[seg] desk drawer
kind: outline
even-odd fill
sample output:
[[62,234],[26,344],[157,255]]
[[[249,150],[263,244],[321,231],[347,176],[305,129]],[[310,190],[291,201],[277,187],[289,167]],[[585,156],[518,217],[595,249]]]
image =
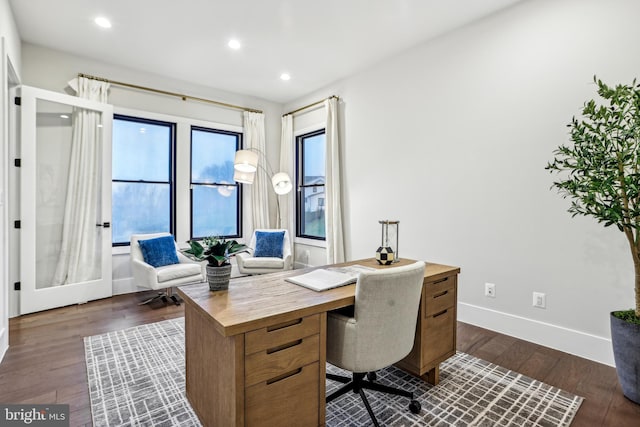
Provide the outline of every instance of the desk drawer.
[[316,362],[286,373],[284,378],[261,382],[245,389],[245,426],[286,426],[290,425],[309,426],[317,426],[319,422],[319,363]]
[[456,276],[449,276],[434,282],[430,282],[425,285],[423,289],[423,303],[425,308],[424,313],[426,317],[442,312],[444,310],[454,306],[456,298],[455,295]]
[[455,330],[456,326],[455,317],[455,313],[453,308],[449,308],[445,310],[429,316],[425,319],[424,334],[423,359],[426,361],[431,361],[439,359],[446,356],[455,354]]
[[293,321],[271,326],[246,333],[245,338],[245,355],[251,354],[281,345],[309,336],[314,335],[319,333],[320,325],[320,317],[318,314],[301,318]]
[[293,340],[289,342],[275,346],[253,354],[245,356],[245,386],[250,386],[262,382],[271,380],[306,365],[319,360],[319,333],[312,336]]

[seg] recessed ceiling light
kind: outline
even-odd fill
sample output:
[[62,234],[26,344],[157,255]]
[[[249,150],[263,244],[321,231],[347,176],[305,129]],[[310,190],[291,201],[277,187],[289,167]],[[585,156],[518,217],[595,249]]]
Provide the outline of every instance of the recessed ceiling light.
[[239,40],[235,39],[231,39],[228,43],[229,48],[236,50],[240,49],[241,48],[241,44]]
[[103,28],[111,28],[112,24],[111,23],[107,18],[103,17],[96,17],[94,21],[97,25]]
[[284,81],[287,81],[291,79],[291,78],[290,74],[286,73],[282,73],[280,76],[280,79]]

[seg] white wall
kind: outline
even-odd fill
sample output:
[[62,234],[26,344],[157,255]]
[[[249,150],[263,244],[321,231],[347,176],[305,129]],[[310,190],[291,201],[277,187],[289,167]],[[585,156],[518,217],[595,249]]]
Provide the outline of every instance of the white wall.
[[[26,43],[22,45],[23,69],[23,84],[58,92],[68,92],[67,83],[79,73],[94,75],[116,81],[120,81],[214,100],[260,110],[265,113],[266,149],[269,160],[272,164],[277,164],[279,153],[282,105],[253,97],[241,95],[196,85],[186,82],[164,78],[150,73],[144,73],[108,64],[31,44]],[[199,121],[201,126],[205,123],[216,123],[224,126],[220,128],[242,127],[242,112],[205,103],[186,101],[177,98],[113,86],[110,91],[109,102],[114,105],[116,113],[128,113],[132,110],[153,113],[157,118],[171,121],[172,117],[178,118],[185,117]],[[114,294],[136,291],[131,275],[128,251],[114,248],[113,263]],[[189,228],[183,206],[177,206],[177,212],[183,214],[177,216],[176,237],[179,241],[187,241]],[[18,315],[18,292],[11,291],[10,306],[11,316]],[[250,211],[250,191],[244,191],[244,206],[245,214]],[[185,151],[189,147],[177,147],[179,157],[184,160]],[[276,213],[274,200],[271,213],[274,221]],[[188,181],[188,177],[178,176],[177,180]]]
[[[340,95],[344,119],[345,211],[347,257],[353,259],[372,256],[379,242],[379,218],[399,219],[401,256],[460,266],[459,319],[480,325],[612,365],[608,312],[633,305],[633,268],[626,241],[616,229],[605,229],[590,218],[573,218],[565,211],[570,204],[550,189],[553,178],[544,168],[556,146],[568,142],[566,124],[578,113],[583,102],[595,96],[594,74],[609,83],[629,82],[640,74],[640,57],[636,52],[640,37],[640,2],[629,0],[540,0],[524,2],[510,9],[422,45],[285,106],[286,111],[332,94]],[[532,291],[547,293],[547,309],[532,308]],[[485,281],[497,284],[495,300],[483,295]]]
[[21,58],[21,41],[13,15],[12,11],[9,4],[9,0],[0,0],[0,37],[3,37],[5,41],[5,54],[9,59],[14,70],[19,77],[22,69]]
[[9,300],[9,265],[7,257],[8,250],[7,237],[10,233],[8,227],[10,210],[8,197],[9,189],[9,172],[8,168],[9,162],[9,118],[8,114],[9,98],[9,85],[19,78],[21,67],[21,53],[20,40],[11,9],[7,0],[0,0],[0,144],[0,209],[0,354],[1,361],[8,347],[8,321],[10,309]]

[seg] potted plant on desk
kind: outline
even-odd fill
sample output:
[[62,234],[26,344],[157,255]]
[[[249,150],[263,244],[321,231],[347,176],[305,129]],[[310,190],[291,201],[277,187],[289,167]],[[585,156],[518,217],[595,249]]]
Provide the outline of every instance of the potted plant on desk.
[[613,225],[627,237],[635,271],[635,309],[611,312],[610,317],[613,349],[617,373],[624,395],[635,403],[640,403],[640,313],[640,87],[634,79],[633,84],[610,87],[593,77],[598,88],[597,92],[607,104],[599,105],[593,100],[586,102],[583,108],[581,121],[574,117],[569,126],[573,146],[561,146],[554,151],[555,158],[545,168],[551,171],[564,173],[562,179],[552,184],[565,197],[571,197],[572,203],[568,210],[572,215],[592,216],[606,227]]
[[228,289],[232,266],[228,260],[234,254],[248,250],[247,246],[234,240],[226,240],[222,238],[214,237],[206,237],[201,242],[194,240],[189,241],[190,249],[185,250],[184,253],[191,258],[198,261],[207,261],[206,271],[210,290],[215,291]]

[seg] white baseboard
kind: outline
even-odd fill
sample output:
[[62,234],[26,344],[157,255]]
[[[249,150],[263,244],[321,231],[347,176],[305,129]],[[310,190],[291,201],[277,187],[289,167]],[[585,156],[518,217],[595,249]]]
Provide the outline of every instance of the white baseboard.
[[584,358],[611,366],[615,366],[612,348],[610,339],[555,325],[481,307],[465,303],[458,303],[458,320],[462,322],[467,323],[558,350]]
[[112,291],[113,295],[117,295],[130,293],[139,291],[144,289],[142,288],[138,288],[135,284],[133,277],[128,277],[130,278],[116,279],[112,280]]
[[308,264],[296,261],[294,261],[293,265],[293,269],[302,269],[312,267],[314,266]]
[[7,328],[2,328],[2,330],[0,330],[0,362],[2,361],[5,354],[8,349],[8,343]]

